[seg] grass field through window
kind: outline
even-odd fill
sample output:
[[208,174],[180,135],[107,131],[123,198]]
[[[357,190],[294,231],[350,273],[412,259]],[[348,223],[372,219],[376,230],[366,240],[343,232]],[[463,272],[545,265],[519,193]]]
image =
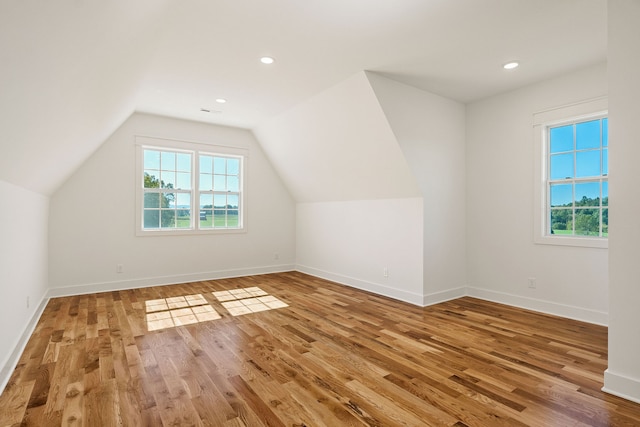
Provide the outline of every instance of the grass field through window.
[[[237,214],[229,214],[225,216],[221,215],[207,216],[206,219],[200,219],[200,228],[206,229],[209,228],[237,228],[239,223]],[[190,219],[187,215],[186,217],[179,217],[177,220],[177,228],[189,228],[190,224]]]

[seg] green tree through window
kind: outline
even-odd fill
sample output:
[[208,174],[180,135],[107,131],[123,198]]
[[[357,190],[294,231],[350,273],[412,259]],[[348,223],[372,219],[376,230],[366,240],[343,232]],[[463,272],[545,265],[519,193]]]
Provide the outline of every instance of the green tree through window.
[[549,223],[548,233],[555,235],[608,237],[608,119],[604,117],[593,120],[575,122],[549,128],[548,133],[549,148],[548,153],[548,176]]
[[[175,194],[166,192],[156,193],[146,192],[144,195],[144,203],[145,211],[144,220],[145,228],[172,227],[175,225],[176,216],[174,211],[169,209],[175,202]],[[174,185],[165,183],[154,176],[145,172],[144,177],[144,188],[153,188],[172,189]]]
[[225,230],[243,230],[243,167],[244,153],[216,154],[200,150],[205,146],[184,143],[185,147],[179,149],[140,146],[138,153],[139,165],[138,174],[141,184],[138,191],[139,203],[139,231],[156,233],[178,231],[189,234],[202,231]]

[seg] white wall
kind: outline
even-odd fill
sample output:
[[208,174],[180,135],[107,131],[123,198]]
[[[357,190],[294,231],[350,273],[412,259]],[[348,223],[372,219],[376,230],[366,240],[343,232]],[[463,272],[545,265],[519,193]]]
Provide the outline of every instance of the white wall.
[[[603,324],[607,323],[608,299],[608,254],[606,249],[549,246],[533,244],[534,185],[534,149],[532,127],[532,119],[535,112],[588,99],[607,95],[606,64],[599,64],[564,76],[468,105],[467,110],[467,276],[471,294],[505,303]],[[537,278],[537,289],[528,288],[528,277]]]
[[431,304],[463,295],[466,284],[465,269],[466,260],[465,161],[465,106],[459,103],[373,73],[366,73],[389,124],[419,186],[423,202],[423,291],[423,304]]
[[640,149],[640,136],[638,129],[640,90],[640,57],[637,50],[640,45],[640,3],[636,0],[616,0],[608,2],[609,46],[608,50],[609,80],[609,112],[611,149],[610,162],[610,210],[609,263],[610,273],[609,298],[609,365],[605,375],[605,391],[640,402],[640,288],[639,284],[640,270],[639,254],[640,230],[640,194],[638,190]]
[[[400,147],[386,119],[365,72],[360,72],[258,127],[254,132],[297,202],[296,230],[297,270],[417,304],[422,304],[422,207],[419,189]],[[383,273],[386,266],[388,273],[386,278]]]
[[[0,326],[0,394],[13,370],[43,307],[44,298],[47,288],[47,238],[49,198],[0,180],[0,247]],[[27,308],[27,298],[29,298],[29,305]]]
[[364,72],[360,72],[261,125],[253,131],[297,202],[320,202],[344,200],[366,200],[392,198],[409,198],[419,196],[419,190],[400,148],[387,122]]
[[[51,294],[55,295],[188,281],[293,269],[295,259],[295,206],[290,196],[250,132],[245,130],[178,120],[143,114],[135,114],[112,135],[52,197],[50,212],[50,278]],[[246,213],[248,218],[248,232],[238,234],[135,237],[135,135],[249,148]],[[116,264],[123,264],[124,273],[116,273]]]
[[[297,250],[297,269],[306,273],[416,304],[422,304],[422,198],[409,198],[405,199],[388,199],[340,202],[298,203],[297,210],[296,244]],[[388,275],[384,275],[386,267]]]

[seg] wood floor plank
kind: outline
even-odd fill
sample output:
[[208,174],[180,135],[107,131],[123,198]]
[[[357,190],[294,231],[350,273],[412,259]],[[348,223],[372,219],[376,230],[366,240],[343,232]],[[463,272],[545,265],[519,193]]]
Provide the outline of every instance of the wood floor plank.
[[601,392],[608,353],[606,328],[467,297],[423,308],[295,272],[283,273],[126,290],[50,299],[0,399],[0,425],[169,426],[401,426],[613,426],[640,425],[640,405]]

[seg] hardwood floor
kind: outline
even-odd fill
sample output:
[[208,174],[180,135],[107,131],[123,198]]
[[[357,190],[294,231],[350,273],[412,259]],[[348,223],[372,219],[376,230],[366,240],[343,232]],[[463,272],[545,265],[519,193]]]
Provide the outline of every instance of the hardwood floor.
[[468,298],[421,308],[293,272],[51,299],[0,400],[0,426],[26,425],[143,426],[472,426],[605,426],[640,425],[640,405],[600,392],[607,363],[607,328]]

